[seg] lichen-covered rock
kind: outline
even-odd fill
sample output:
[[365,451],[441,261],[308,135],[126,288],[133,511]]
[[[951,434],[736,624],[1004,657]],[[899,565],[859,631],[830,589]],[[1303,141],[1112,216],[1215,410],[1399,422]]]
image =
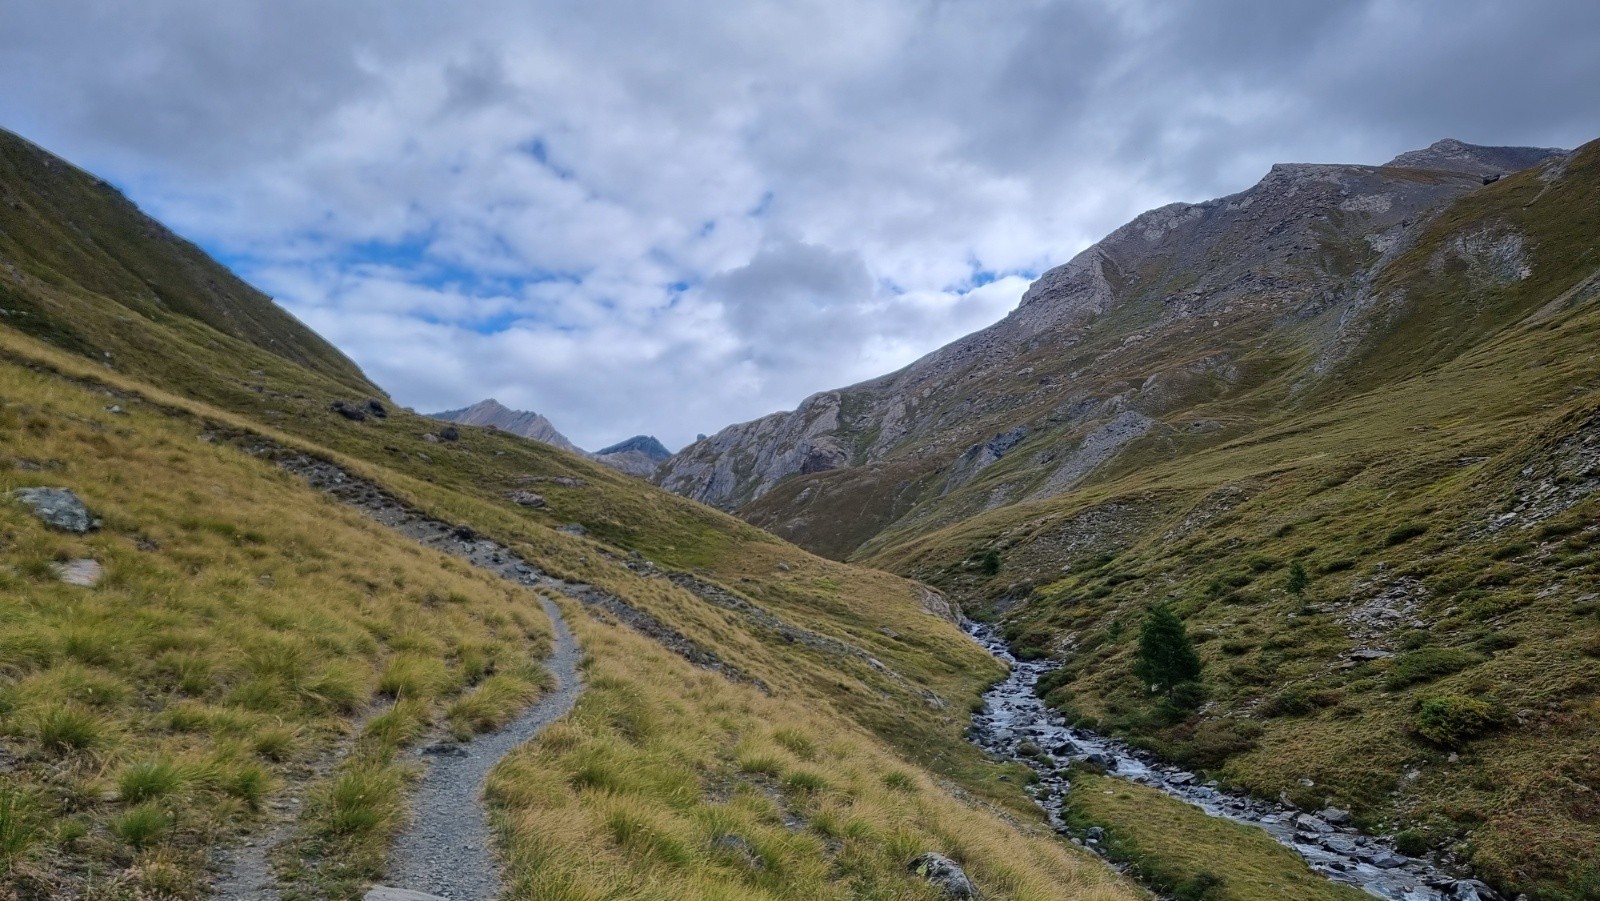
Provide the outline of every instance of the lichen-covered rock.
[[978,892],[962,868],[951,859],[939,853],[929,852],[919,856],[910,862],[909,869],[929,882],[949,898],[960,899],[973,899],[980,898]]
[[82,534],[98,529],[101,522],[94,517],[81,500],[70,489],[38,487],[18,489],[12,492],[13,496],[32,509],[36,517],[50,527],[64,531]]

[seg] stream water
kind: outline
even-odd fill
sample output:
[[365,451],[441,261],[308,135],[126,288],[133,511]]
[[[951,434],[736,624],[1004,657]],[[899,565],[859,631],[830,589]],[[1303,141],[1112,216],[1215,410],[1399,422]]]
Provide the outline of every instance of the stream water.
[[[1362,888],[1371,895],[1393,901],[1498,901],[1499,896],[1481,882],[1444,872],[1426,860],[1400,855],[1388,839],[1364,834],[1348,824],[1349,814],[1335,809],[1311,812],[1224,791],[1189,771],[1157,761],[1153,755],[1116,740],[1067,725],[1062,717],[1034,694],[1039,678],[1060,665],[1050,660],[1018,661],[992,628],[969,622],[966,628],[976,641],[1012,668],[1009,677],[986,693],[984,709],[974,716],[973,740],[988,752],[1029,765],[1040,777],[1031,790],[1057,830],[1066,831],[1061,812],[1070,783],[1065,769],[1074,762],[1087,762],[1104,769],[1109,775],[1151,787],[1196,806],[1208,814],[1261,828],[1277,841],[1299,853],[1313,869],[1331,880]],[[1099,836],[1091,831],[1084,845],[1102,852]],[[1022,753],[1024,741],[1038,748],[1040,753]]]

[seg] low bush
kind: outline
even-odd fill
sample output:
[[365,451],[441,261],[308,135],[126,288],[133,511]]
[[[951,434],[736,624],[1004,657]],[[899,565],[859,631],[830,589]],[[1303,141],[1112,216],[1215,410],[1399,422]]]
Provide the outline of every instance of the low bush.
[[1421,703],[1414,721],[1415,731],[1425,739],[1445,747],[1456,748],[1501,726],[1507,721],[1506,713],[1500,706],[1480,699],[1450,695],[1425,698]]
[[1387,688],[1400,689],[1416,684],[1432,681],[1482,663],[1485,658],[1480,654],[1456,648],[1423,648],[1400,655],[1394,660],[1386,679]]

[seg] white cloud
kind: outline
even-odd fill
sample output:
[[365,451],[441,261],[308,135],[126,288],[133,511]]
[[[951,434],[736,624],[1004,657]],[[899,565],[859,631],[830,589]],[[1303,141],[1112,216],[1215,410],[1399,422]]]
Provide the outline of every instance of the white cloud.
[[1572,144],[1589,138],[1600,113],[1600,7],[1582,0],[1532,0],[1513,17],[1486,0],[1285,4],[1239,0],[1181,7],[1147,0],[1022,0],[998,3],[834,0],[770,3],[485,0],[468,6],[400,0],[60,1],[9,8],[0,38],[0,122],[115,180],[146,207],[225,256],[350,354],[402,402],[429,410],[490,397],[543,412],[586,447],[649,431],[672,443],[896,367],[1005,313],[1027,280],[1147,207],[1241,189],[1277,160],[1378,160],[1447,135],[1490,143]]

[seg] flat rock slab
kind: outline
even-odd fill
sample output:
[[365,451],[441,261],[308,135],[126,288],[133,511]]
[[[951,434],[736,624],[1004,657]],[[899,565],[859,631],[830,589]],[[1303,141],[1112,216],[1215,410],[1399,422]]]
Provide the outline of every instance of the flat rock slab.
[[410,890],[379,885],[371,888],[363,897],[363,901],[448,901],[438,896]]
[[77,559],[62,563],[52,563],[51,568],[60,581],[67,584],[82,587],[93,587],[99,584],[104,575],[104,569],[100,563],[91,559]]

